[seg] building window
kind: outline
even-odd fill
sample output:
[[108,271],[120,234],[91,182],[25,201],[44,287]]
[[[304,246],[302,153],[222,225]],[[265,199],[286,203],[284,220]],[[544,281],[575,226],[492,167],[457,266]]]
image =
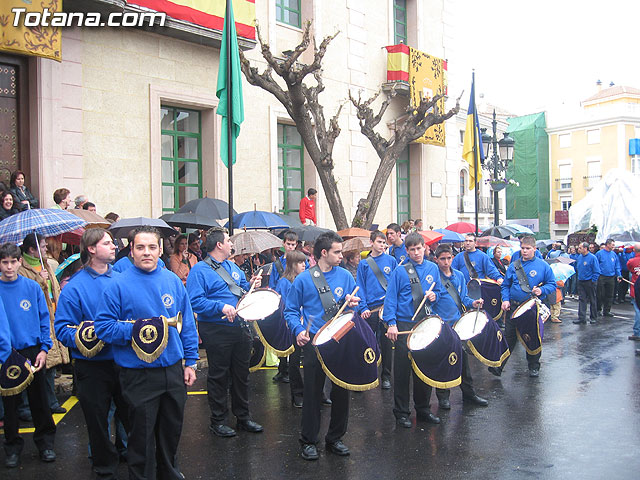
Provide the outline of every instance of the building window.
[[562,134],[558,135],[559,143],[559,148],[567,148],[571,147],[571,135],[572,134],[568,133],[566,134]]
[[304,195],[304,149],[302,140],[295,126],[282,124],[278,124],[277,128],[278,156],[278,167],[279,211],[285,214],[293,212],[299,212],[299,207],[300,201]]
[[460,136],[460,144],[463,144],[464,142],[464,135],[465,131],[464,130],[460,130],[459,132]]
[[162,165],[161,169],[162,187],[162,209],[163,213],[174,212],[186,203],[202,196],[202,149],[200,112],[175,107],[161,106],[161,155]]
[[394,20],[394,44],[398,44],[402,43],[407,44],[407,4],[406,0],[393,0]]
[[635,155],[631,156],[631,172],[636,175],[640,175],[640,155]]
[[566,211],[568,211],[570,208],[572,204],[572,200],[570,199],[561,198],[561,210]]
[[591,130],[587,130],[587,144],[591,145],[594,144],[599,144],[600,142],[600,129],[595,129]]
[[276,21],[299,28],[301,28],[301,15],[300,0],[275,0],[276,6]]
[[397,223],[401,224],[405,221],[409,220],[410,216],[410,172],[409,151],[407,147],[401,154],[398,159],[396,165],[397,195]]
[[592,161],[587,163],[587,179],[586,177],[587,183],[586,188],[591,189],[600,181],[601,177],[601,165],[600,161]]
[[558,184],[559,189],[571,189],[572,185],[572,168],[570,164],[565,165],[559,165],[559,186]]

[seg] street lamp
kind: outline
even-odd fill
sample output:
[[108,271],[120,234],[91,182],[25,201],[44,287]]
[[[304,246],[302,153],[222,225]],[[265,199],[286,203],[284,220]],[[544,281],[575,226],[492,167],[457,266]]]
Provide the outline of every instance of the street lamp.
[[486,134],[486,129],[482,128],[482,138],[485,161],[484,165],[488,170],[492,171],[491,186],[494,197],[494,225],[499,226],[499,205],[498,192],[507,186],[507,181],[505,176],[509,161],[513,161],[513,154],[515,142],[507,133],[504,133],[504,137],[498,141],[497,136],[497,127],[496,112],[494,108],[492,123],[492,135]]

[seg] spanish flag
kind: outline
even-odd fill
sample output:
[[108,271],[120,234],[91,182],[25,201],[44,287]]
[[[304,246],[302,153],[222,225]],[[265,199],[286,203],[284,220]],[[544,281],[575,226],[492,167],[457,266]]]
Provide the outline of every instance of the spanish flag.
[[470,180],[469,185],[469,189],[473,189],[482,176],[481,164],[484,160],[484,155],[481,135],[475,101],[475,72],[472,75],[472,84],[463,145],[463,152],[462,157],[469,165],[469,174]]

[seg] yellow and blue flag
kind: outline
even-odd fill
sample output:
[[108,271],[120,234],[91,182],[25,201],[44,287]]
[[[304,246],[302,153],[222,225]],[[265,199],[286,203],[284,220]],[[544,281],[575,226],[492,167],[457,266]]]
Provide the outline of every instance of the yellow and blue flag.
[[484,160],[484,154],[478,116],[475,101],[475,75],[473,72],[472,77],[472,84],[470,98],[463,144],[463,150],[462,157],[469,165],[469,175],[470,179],[469,186],[470,190],[475,188],[476,181],[479,181],[482,176],[482,171],[481,166]]

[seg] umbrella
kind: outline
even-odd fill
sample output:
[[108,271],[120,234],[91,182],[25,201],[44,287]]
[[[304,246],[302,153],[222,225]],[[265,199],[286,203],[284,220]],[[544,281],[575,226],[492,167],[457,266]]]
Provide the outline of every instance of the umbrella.
[[503,239],[508,237],[517,235],[517,231],[509,225],[500,225],[498,226],[491,227],[483,232],[481,236],[491,236],[498,237]]
[[555,243],[553,240],[549,239],[543,239],[545,240],[540,240],[536,241],[536,247],[539,248],[545,248]]
[[269,249],[282,247],[282,241],[276,236],[268,232],[258,231],[247,231],[236,234],[231,237],[231,241],[233,242],[235,251],[238,254],[249,254],[260,253]]
[[57,279],[60,280],[61,277],[65,269],[71,265],[71,264],[80,259],[80,254],[78,253],[72,255],[66,259],[63,263],[58,266],[54,273]]
[[82,209],[72,209],[66,211],[86,221],[85,228],[108,228],[111,224],[109,221],[94,212]]
[[568,265],[575,262],[575,260],[568,257],[561,256],[553,258],[547,259],[546,258],[547,263],[552,264],[561,263],[559,264],[564,264]]
[[516,230],[517,234],[524,234],[533,235],[534,233],[532,230],[527,227],[521,225],[516,223],[511,223],[506,226]]
[[[204,198],[196,199],[188,202],[179,209],[177,213],[194,213],[202,217],[209,219],[221,219],[229,217],[229,207],[228,203],[222,200],[205,197]],[[238,213],[233,209],[233,216]]]
[[[270,212],[254,210],[252,211],[244,212],[234,215],[233,220],[233,227],[239,229],[270,229],[289,228],[289,225],[276,215]],[[228,227],[228,221],[225,227]]]
[[9,217],[0,222],[0,243],[12,242],[16,244],[21,243],[25,236],[31,233],[35,233],[44,237],[50,237],[59,235],[63,233],[72,231],[87,224],[86,221],[64,210],[56,209],[29,209],[16,214]]
[[194,212],[175,212],[177,213],[163,214],[160,218],[170,225],[183,228],[206,229],[213,227],[220,227],[219,223],[211,217],[206,217]]
[[347,252],[356,251],[360,252],[367,249],[371,248],[371,242],[369,237],[359,236],[357,237],[349,238],[343,243],[343,247],[342,249],[343,253]]
[[499,246],[504,247],[512,247],[512,245],[509,241],[493,236],[486,236],[482,235],[476,239],[476,245],[482,248]]
[[278,216],[279,218],[289,225],[289,227],[297,227],[302,226],[302,224],[298,218],[297,215],[289,215],[277,212],[274,212],[274,215]]
[[430,245],[434,243],[439,242],[444,236],[443,234],[432,230],[425,230],[424,231],[420,231],[416,232],[418,233],[424,238],[425,242],[426,245]]
[[436,229],[433,231],[443,234],[443,238],[439,241],[442,243],[447,243],[464,242],[464,236],[459,233],[450,230],[444,229]]
[[[295,227],[288,229],[294,232],[298,235],[298,240],[306,242],[314,242],[322,234],[331,231],[331,230],[318,227],[314,226],[301,226],[299,227]],[[281,238],[283,238],[285,230],[284,230],[277,235]]]
[[149,226],[157,228],[163,236],[171,236],[176,235],[179,233],[165,222],[164,220],[144,217],[133,217],[129,218],[121,219],[111,225],[109,230],[115,238],[124,238],[128,237],[129,233],[138,227],[143,226]]
[[85,231],[85,227],[81,227],[77,229],[70,232],[64,233],[58,237],[62,243],[66,243],[72,245],[76,245],[76,246],[80,245],[81,239]]
[[[444,227],[448,230],[459,233],[463,234],[468,233],[475,233],[476,229],[475,225],[468,222],[457,222]],[[480,233],[483,231],[479,229]]]
[[344,240],[354,237],[369,237],[371,233],[370,231],[361,228],[355,227],[344,229],[337,232],[337,234],[341,236]]
[[566,282],[566,280],[576,273],[572,266],[562,263],[555,263],[549,266],[554,274],[557,281],[561,281]]

